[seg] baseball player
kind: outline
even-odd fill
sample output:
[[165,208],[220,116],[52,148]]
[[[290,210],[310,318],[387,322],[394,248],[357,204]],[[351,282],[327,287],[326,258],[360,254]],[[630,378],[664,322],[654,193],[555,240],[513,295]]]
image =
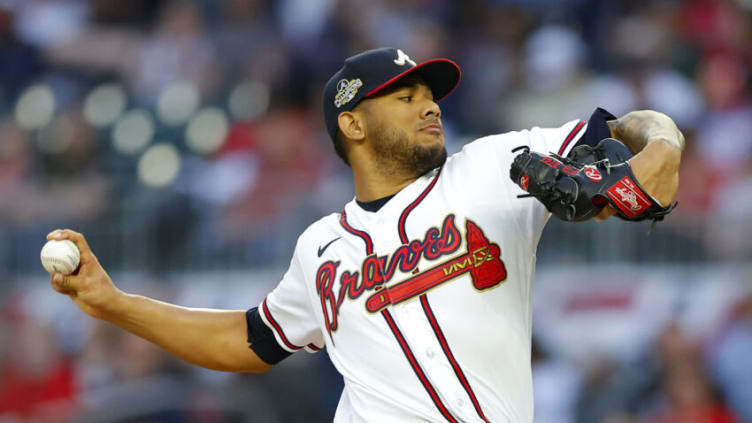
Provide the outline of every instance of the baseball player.
[[[549,187],[531,173],[509,177],[519,146],[532,152],[555,153],[540,162],[554,169],[558,183],[587,167],[591,177],[598,168],[592,164],[570,172],[561,162],[576,148],[595,148],[603,138],[614,137],[635,153],[626,166],[643,194],[660,206],[671,204],[678,186],[678,167],[685,140],[671,119],[654,111],[637,111],[618,119],[598,108],[587,121],[575,120],[556,128],[536,128],[480,138],[466,145],[461,152],[447,158],[439,101],[449,95],[461,81],[459,65],[447,59],[435,59],[418,64],[400,49],[382,48],[349,57],[324,87],[324,121],[338,155],[352,168],[356,195],[341,211],[315,221],[299,238],[289,268],[278,285],[257,307],[244,311],[189,309],[120,291],[103,270],[81,234],[68,230],[54,230],[47,238],[73,240],[82,252],[79,270],[71,276],[52,275],[52,288],[69,296],[86,313],[115,324],[198,366],[225,371],[262,372],[296,351],[316,352],[324,348],[346,383],[333,421],[340,422],[533,422],[533,391],[531,373],[531,295],[538,242],[552,206],[529,186]],[[599,220],[622,211],[615,202],[592,207]],[[538,199],[520,199],[526,189]]]

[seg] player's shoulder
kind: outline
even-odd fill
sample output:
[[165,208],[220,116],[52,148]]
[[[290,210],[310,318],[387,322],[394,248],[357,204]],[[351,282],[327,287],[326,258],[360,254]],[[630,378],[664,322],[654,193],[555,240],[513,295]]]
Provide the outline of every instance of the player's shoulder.
[[524,145],[529,145],[529,130],[524,130],[488,135],[476,139],[464,145],[461,150],[451,157],[451,161],[457,164],[470,160],[474,161],[479,160],[498,160],[501,153],[508,152],[511,154],[511,150],[517,146]]
[[513,156],[512,150],[519,146],[553,146],[566,139],[567,135],[575,131],[580,132],[585,126],[585,122],[579,119],[575,119],[567,122],[558,127],[546,127],[534,126],[530,128],[489,135],[478,138],[466,144],[458,154],[458,158],[464,155],[471,156],[487,156],[492,150],[495,154],[494,157],[506,153],[511,157]]
[[298,238],[298,246],[309,244],[316,244],[322,239],[332,235],[336,235],[340,227],[341,212],[335,212],[322,217],[308,226],[301,234]]
[[528,141],[534,137],[559,137],[561,134],[568,133],[578,128],[582,129],[587,122],[580,119],[574,119],[564,123],[559,126],[544,127],[540,126],[533,126],[529,128],[502,133],[489,135],[479,138],[467,144],[466,146],[479,146],[496,143],[515,142],[523,142]]
[[530,130],[527,129],[520,130],[488,135],[478,138],[470,142],[463,147],[463,150],[471,150],[487,148],[494,145],[518,142],[528,138]]

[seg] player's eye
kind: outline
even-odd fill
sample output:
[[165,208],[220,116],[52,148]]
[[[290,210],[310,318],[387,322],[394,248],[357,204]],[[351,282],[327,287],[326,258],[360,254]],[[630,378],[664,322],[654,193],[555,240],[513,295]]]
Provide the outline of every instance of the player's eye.
[[399,97],[399,100],[406,102],[411,102],[413,97],[410,95],[406,95],[408,96],[403,96]]

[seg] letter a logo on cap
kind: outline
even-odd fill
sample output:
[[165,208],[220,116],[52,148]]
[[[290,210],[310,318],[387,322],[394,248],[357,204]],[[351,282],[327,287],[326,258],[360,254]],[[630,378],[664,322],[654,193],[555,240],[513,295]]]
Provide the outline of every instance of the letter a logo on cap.
[[410,63],[412,66],[416,66],[416,62],[410,59],[410,57],[404,53],[401,49],[397,49],[397,59],[394,60],[394,63],[400,66],[404,66],[406,63]]

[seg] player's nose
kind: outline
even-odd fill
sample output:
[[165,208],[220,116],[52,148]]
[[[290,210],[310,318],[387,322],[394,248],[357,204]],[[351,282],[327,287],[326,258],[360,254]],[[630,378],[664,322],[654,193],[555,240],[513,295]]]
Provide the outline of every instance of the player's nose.
[[441,118],[441,110],[438,104],[434,100],[429,100],[426,106],[422,112],[422,118]]

